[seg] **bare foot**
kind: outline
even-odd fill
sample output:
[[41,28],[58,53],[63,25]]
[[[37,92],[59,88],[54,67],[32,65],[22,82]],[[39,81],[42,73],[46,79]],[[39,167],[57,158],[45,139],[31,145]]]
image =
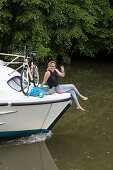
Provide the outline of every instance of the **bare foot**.
[[82,96],[81,94],[80,98],[85,101],[88,100],[88,97]]
[[77,105],[77,109],[80,110],[84,111],[86,110],[79,105]]

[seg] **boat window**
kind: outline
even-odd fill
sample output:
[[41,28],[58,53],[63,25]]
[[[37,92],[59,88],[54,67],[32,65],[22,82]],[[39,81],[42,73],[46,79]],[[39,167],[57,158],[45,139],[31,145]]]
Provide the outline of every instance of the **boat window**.
[[19,92],[21,91],[21,78],[18,76],[12,78],[8,81],[8,85],[15,90]]

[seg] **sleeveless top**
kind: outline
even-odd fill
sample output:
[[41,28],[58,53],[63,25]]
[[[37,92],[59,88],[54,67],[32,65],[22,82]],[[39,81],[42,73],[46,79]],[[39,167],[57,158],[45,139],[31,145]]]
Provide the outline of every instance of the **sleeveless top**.
[[57,72],[56,71],[52,72],[49,70],[50,74],[50,76],[47,81],[49,88],[56,87],[58,85],[59,85]]

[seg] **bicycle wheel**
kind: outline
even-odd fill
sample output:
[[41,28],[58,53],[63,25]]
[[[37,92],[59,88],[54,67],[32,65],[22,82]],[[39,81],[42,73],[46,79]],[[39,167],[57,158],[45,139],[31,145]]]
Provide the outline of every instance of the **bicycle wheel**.
[[21,89],[24,94],[27,95],[28,91],[29,91],[29,87],[30,83],[29,78],[28,69],[26,68],[24,68],[21,73]]
[[35,65],[33,68],[33,82],[34,86],[38,86],[39,82],[39,76],[38,67]]

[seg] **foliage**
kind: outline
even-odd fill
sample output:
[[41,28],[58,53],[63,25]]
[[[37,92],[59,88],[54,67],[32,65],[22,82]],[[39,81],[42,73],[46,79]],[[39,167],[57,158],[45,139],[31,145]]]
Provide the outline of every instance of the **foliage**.
[[109,51],[113,49],[113,7],[112,0],[69,0],[42,0],[44,1],[38,0],[0,0],[0,13],[1,21],[0,25],[1,39],[0,51],[5,52],[23,51],[23,49],[26,44],[29,50],[38,52],[36,57],[43,62],[46,60],[55,59],[62,60],[66,62],[70,62],[70,57],[72,53],[78,51],[86,55],[93,56],[100,51],[105,49],[109,50]]

